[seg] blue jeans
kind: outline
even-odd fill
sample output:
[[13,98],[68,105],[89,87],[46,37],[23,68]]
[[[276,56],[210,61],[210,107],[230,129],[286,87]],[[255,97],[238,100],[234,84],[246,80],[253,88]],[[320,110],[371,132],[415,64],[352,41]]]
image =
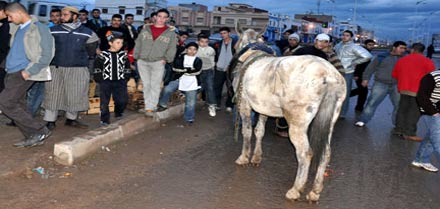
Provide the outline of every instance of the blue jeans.
[[423,124],[427,127],[427,131],[426,135],[424,139],[421,143],[416,154],[414,161],[424,163],[429,163],[431,162],[430,158],[434,151],[434,153],[438,161],[440,161],[440,116],[436,116],[422,115],[421,120]]
[[396,115],[400,98],[400,95],[397,90],[397,85],[395,84],[387,84],[376,81],[374,82],[370,95],[367,100],[367,103],[359,119],[361,121],[365,123],[369,122],[374,115],[375,112],[377,108],[382,102],[388,94],[394,108],[392,115],[392,123],[395,124]]
[[[182,91],[185,95],[185,101],[184,120],[187,122],[193,122],[195,117],[195,109],[197,98],[197,94],[198,90],[195,90],[191,91]],[[167,104],[172,93],[178,89],[179,81],[180,80],[175,80],[170,82],[167,86],[165,86],[162,92],[162,94],[159,101],[159,105],[163,107],[167,107]]]
[[212,69],[208,69],[210,70],[202,70],[200,76],[201,84],[202,88],[205,93],[206,97],[206,100],[209,105],[215,105],[217,104],[215,95],[214,90],[214,70]]
[[346,82],[346,97],[343,103],[342,109],[340,115],[343,117],[345,117],[348,111],[349,107],[350,94],[351,92],[353,77],[353,73],[347,73],[349,74],[344,74],[344,78]]
[[35,117],[44,99],[45,89],[45,82],[39,81],[36,82],[35,81],[31,88],[27,91],[27,108],[30,113],[31,113],[32,117]]

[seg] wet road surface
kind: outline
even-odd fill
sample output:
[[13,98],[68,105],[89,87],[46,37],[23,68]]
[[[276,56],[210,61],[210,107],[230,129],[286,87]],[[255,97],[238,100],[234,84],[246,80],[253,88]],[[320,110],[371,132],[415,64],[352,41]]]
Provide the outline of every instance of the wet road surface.
[[[366,127],[360,128],[353,126],[356,118],[352,108],[347,119],[338,121],[332,143],[332,158],[329,168],[330,176],[325,178],[324,187],[319,204],[308,204],[303,195],[302,200],[294,202],[286,200],[284,195],[293,184],[297,167],[294,149],[287,139],[276,137],[272,132],[275,122],[269,119],[263,144],[263,160],[260,167],[237,167],[234,162],[241,152],[241,142],[234,142],[230,115],[221,110],[215,118],[209,118],[206,109],[197,112],[196,123],[190,127],[182,126],[182,119],[178,119],[164,123],[160,129],[144,133],[136,137],[103,150],[80,164],[68,168],[53,164],[52,161],[43,159],[41,163],[51,175],[45,180],[35,172],[26,178],[21,176],[0,181],[0,208],[118,208],[211,209],[283,208],[296,209],[327,208],[332,209],[419,209],[440,209],[440,174],[427,172],[409,166],[419,143],[402,140],[390,134],[392,127],[390,118],[391,106],[387,99],[378,109],[375,116]],[[71,172],[70,176],[62,177],[65,172]],[[418,131],[423,135],[423,126]],[[351,104],[355,104],[355,99],[351,99]],[[305,191],[310,191],[309,184]],[[434,161],[435,165],[439,166],[438,162]]]

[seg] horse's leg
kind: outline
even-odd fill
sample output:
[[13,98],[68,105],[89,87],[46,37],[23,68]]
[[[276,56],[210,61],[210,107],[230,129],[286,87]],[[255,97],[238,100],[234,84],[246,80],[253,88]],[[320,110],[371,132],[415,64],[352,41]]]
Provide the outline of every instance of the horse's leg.
[[[296,150],[296,155],[298,163],[298,167],[296,176],[295,181],[293,186],[286,194],[286,198],[296,200],[300,198],[300,194],[304,189],[306,181],[308,176],[309,168],[313,154],[308,140],[307,133],[308,126],[311,120],[303,118],[309,116],[304,114],[302,117],[292,118],[288,118],[289,130],[289,135],[291,143],[293,144]],[[302,111],[305,113],[307,111]]]
[[330,142],[332,135],[335,123],[337,122],[339,115],[340,109],[342,105],[343,100],[339,100],[337,104],[333,116],[330,127],[330,130],[328,136],[328,140],[329,140],[324,149],[324,151],[322,154],[321,162],[319,163],[312,189],[306,197],[309,201],[318,201],[321,193],[323,189],[323,184],[325,171],[330,160],[331,153]]
[[242,129],[243,141],[242,152],[241,154],[235,162],[236,164],[241,165],[245,165],[249,163],[249,161],[251,150],[251,143],[252,129],[251,112],[251,108],[248,102],[243,99],[242,99],[239,112],[241,117],[242,123]]
[[[322,160],[319,164],[314,181],[312,190],[306,195],[307,200],[317,202],[323,189],[323,184],[325,171],[328,164],[330,160],[331,151],[330,146],[331,145],[327,144],[324,151]],[[315,156],[318,157],[320,156]]]
[[251,163],[255,166],[259,166],[260,163],[262,159],[262,148],[261,143],[262,145],[262,139],[264,135],[265,131],[265,124],[267,120],[268,117],[264,115],[260,114],[259,113],[259,117],[257,125],[254,132],[255,132],[256,138],[256,145],[255,145],[253,157],[252,156]]

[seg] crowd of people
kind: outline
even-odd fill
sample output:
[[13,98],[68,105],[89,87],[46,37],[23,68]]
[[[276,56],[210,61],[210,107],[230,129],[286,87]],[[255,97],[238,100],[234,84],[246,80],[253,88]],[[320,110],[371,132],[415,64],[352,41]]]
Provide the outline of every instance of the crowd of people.
[[[194,124],[197,95],[201,91],[208,107],[208,114],[214,118],[224,103],[224,110],[230,113],[233,109],[233,90],[228,81],[228,66],[236,51],[237,40],[232,38],[230,28],[224,27],[219,29],[222,40],[210,47],[208,34],[198,34],[196,42],[185,43],[190,34],[169,24],[170,12],[163,8],[144,19],[144,24],[136,29],[133,25],[133,14],[127,14],[123,17],[118,14],[113,15],[109,25],[100,18],[100,10],[92,10],[90,20],[88,11],[69,6],[51,11],[49,25],[42,24],[28,14],[21,3],[0,2],[0,109],[23,134],[26,139],[13,145],[19,147],[31,147],[43,144],[55,127],[60,111],[65,113],[65,125],[77,128],[89,128],[78,119],[78,113],[88,109],[90,95],[100,96],[100,122],[103,127],[112,122],[108,104],[112,96],[115,103],[114,120],[121,118],[128,101],[127,80],[132,77],[141,82],[145,106],[140,112],[151,118],[156,112],[167,111],[170,96],[178,90],[185,96],[184,122],[188,125]],[[318,34],[312,45],[302,44],[300,35],[291,30],[286,30],[283,39],[274,46],[273,55],[282,56],[315,55],[329,61],[345,78],[347,93],[339,118],[344,120],[349,110],[350,96],[359,96],[354,110],[359,113],[355,126],[363,127],[372,119],[377,108],[388,94],[394,108],[391,120],[395,126],[393,133],[407,140],[422,142],[412,165],[433,172],[438,170],[430,161],[430,155],[434,152],[440,157],[439,110],[440,74],[431,60],[422,55],[426,47],[420,43],[413,43],[407,56],[407,43],[397,40],[389,51],[373,56],[371,52],[375,46],[374,40],[366,40],[363,47],[354,43],[354,34],[348,30],[344,31],[340,42],[334,46],[334,38],[326,34]],[[288,123],[280,118],[277,122],[277,135],[288,138]],[[423,139],[417,136],[417,124],[420,117],[428,128],[428,135]],[[43,121],[35,117],[41,108],[45,110]],[[368,95],[368,85],[374,74],[374,82]],[[225,85],[227,94],[226,101],[222,102]],[[357,87],[352,90],[353,80]]]

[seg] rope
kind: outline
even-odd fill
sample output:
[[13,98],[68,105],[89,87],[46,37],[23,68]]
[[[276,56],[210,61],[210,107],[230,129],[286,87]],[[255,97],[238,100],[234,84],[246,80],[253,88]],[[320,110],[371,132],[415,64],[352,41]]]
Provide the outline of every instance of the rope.
[[258,60],[265,57],[272,57],[272,56],[266,53],[261,51],[257,51],[255,55],[246,59],[244,62],[239,61],[239,64],[243,63],[239,68],[239,79],[237,91],[235,95],[236,106],[236,110],[235,111],[236,115],[234,127],[234,141],[238,143],[240,124],[240,115],[238,114],[241,107],[241,96],[243,88],[242,80],[250,65],[254,63]]

